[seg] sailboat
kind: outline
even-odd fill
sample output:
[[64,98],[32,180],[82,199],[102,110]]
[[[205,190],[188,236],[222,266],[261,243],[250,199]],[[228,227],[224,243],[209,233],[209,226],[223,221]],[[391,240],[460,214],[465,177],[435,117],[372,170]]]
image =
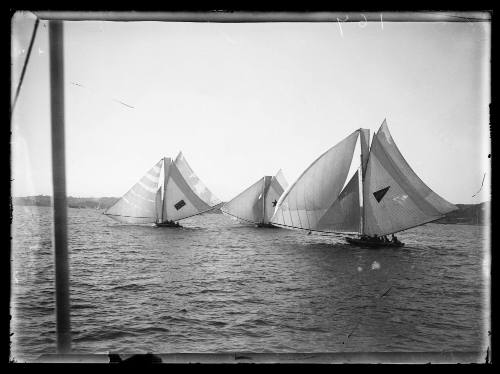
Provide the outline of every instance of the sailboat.
[[121,222],[135,224],[145,224],[152,223],[159,227],[180,227],[179,221],[217,208],[222,203],[201,181],[191,168],[181,151],[174,161],[167,157],[161,159],[121,198],[103,213]]
[[259,180],[221,207],[223,214],[233,217],[243,222],[254,224],[259,227],[276,227],[269,222],[274,212],[275,207],[279,198],[287,187],[288,184],[281,170],[274,176],[265,176]]
[[[358,129],[317,158],[284,193],[279,200],[271,222],[277,226],[323,232],[356,234],[360,237],[345,237],[349,244],[367,246],[404,246],[394,235],[392,241],[387,240],[386,236],[440,219],[447,213],[458,208],[433,192],[416,174],[407,163],[397,147],[390,133],[385,118],[369,147],[370,129]],[[361,162],[357,171],[345,185],[358,137],[360,138]]]

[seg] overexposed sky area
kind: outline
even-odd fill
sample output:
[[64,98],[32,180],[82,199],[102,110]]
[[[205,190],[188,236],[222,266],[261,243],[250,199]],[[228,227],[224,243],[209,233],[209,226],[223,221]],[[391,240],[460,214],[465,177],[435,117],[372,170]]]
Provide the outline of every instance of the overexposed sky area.
[[[490,199],[490,150],[488,105],[490,101],[490,22],[410,22],[326,23],[202,23],[66,21],[64,27],[67,195],[84,197],[121,196],[163,156],[175,157],[180,150],[203,182],[223,201],[227,201],[265,175],[273,175],[281,168],[290,184],[320,155],[361,126],[376,131],[385,118],[397,145],[412,168],[431,189],[452,203],[478,203]],[[41,20],[12,122],[12,196],[52,194],[51,176],[48,23]],[[12,84],[14,93],[24,62],[35,20],[31,13],[17,13],[12,20]],[[480,188],[485,172],[486,176],[481,192],[474,197]]]

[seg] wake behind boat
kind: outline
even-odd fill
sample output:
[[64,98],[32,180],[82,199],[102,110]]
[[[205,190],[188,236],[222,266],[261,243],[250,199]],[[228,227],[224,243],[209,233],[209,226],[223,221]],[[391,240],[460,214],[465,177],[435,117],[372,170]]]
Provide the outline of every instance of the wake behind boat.
[[138,224],[154,223],[156,227],[171,227],[176,228],[181,227],[178,221],[213,210],[222,202],[198,179],[180,151],[174,162],[171,158],[164,158],[159,161],[120,199],[104,213],[120,222]]
[[[393,247],[402,247],[403,243],[386,239],[385,236],[440,219],[447,213],[458,208],[440,197],[421,181],[402,156],[394,141],[384,120],[378,131],[373,137],[371,147],[369,147],[370,134],[368,129],[359,129],[323,154],[308,167],[291,187],[281,196],[271,222],[283,227],[325,232],[358,234],[357,238],[345,238],[349,244],[376,247],[386,246]],[[361,164],[358,170],[344,187],[352,160],[358,136],[360,136]]]

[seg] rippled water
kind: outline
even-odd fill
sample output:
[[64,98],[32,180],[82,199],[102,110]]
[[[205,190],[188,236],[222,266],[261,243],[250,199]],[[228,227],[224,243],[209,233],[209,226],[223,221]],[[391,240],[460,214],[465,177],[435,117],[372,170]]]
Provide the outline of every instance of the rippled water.
[[[220,214],[208,214],[184,220],[182,229],[122,225],[93,209],[68,209],[71,274],[71,315],[73,350],[77,353],[115,353],[228,352],[240,351],[265,352],[402,352],[485,351],[489,326],[488,264],[484,265],[487,241],[481,226],[430,224],[401,233],[398,237],[408,244],[402,249],[363,249],[345,245],[341,236],[323,235],[283,229],[260,229],[239,224]],[[53,270],[53,252],[51,246],[52,213],[49,207],[21,207],[14,208],[12,234],[11,357],[18,361],[32,360],[43,353],[55,353],[55,324]]]

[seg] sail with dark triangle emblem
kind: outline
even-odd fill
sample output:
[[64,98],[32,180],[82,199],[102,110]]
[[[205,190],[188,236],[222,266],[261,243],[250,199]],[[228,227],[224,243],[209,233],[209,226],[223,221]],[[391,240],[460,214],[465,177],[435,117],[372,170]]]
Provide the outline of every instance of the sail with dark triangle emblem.
[[364,228],[363,233],[369,235],[385,235],[397,232],[439,219],[447,213],[457,209],[454,205],[448,202],[431,190],[416,174],[411,168],[401,154],[394,141],[389,131],[385,120],[373,138],[364,183]]

